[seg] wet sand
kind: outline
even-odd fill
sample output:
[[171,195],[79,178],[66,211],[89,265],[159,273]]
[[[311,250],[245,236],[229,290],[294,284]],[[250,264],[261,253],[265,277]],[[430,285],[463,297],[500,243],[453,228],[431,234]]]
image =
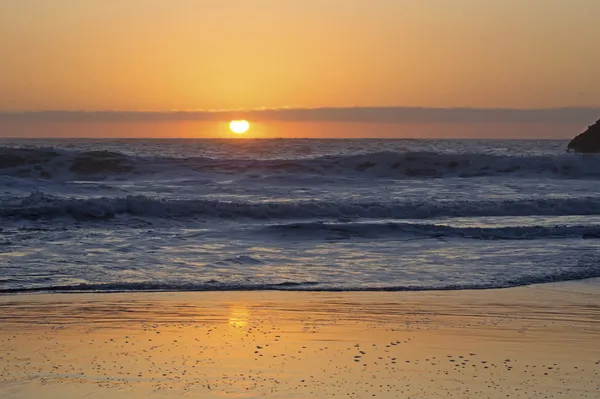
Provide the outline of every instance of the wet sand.
[[231,397],[254,398],[423,398],[450,397],[467,398],[600,398],[600,292],[598,280],[486,291],[362,293],[235,292],[16,295],[0,296],[0,398],[163,398],[186,397],[214,398]]

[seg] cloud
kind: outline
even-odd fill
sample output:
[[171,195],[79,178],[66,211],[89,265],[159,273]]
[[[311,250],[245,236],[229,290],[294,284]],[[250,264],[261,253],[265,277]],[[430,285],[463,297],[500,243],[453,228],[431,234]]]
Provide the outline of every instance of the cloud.
[[247,110],[205,111],[44,111],[18,112],[0,112],[0,121],[25,122],[162,122],[185,121],[217,121],[242,118],[259,121],[328,122],[365,123],[531,123],[576,124],[591,123],[600,117],[600,108],[511,109],[493,108],[431,108],[409,107],[349,107],[347,108],[290,108]]

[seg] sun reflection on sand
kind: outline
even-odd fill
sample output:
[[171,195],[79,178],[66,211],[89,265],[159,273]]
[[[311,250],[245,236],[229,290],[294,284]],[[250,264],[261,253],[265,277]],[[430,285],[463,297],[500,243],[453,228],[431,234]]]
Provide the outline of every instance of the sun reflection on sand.
[[248,309],[245,305],[236,304],[231,306],[229,315],[228,324],[232,327],[245,329],[248,325],[249,320],[250,316],[250,313]]

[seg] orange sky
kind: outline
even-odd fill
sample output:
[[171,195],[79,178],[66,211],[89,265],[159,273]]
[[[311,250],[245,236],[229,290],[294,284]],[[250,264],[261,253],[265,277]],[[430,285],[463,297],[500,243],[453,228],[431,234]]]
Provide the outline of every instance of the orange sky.
[[598,48],[600,0],[428,0],[412,1],[390,0],[172,0],[51,0],[0,1],[0,49],[2,56],[0,79],[0,111],[47,110],[173,110],[299,107],[393,106],[542,108],[568,106],[600,106],[600,52]]

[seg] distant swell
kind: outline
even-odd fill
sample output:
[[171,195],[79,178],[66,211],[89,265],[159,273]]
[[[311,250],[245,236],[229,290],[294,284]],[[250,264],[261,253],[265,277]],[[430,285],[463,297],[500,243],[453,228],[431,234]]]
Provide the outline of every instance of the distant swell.
[[193,199],[177,200],[154,198],[140,195],[114,198],[94,198],[84,199],[53,196],[38,192],[25,197],[3,198],[0,207],[0,218],[11,219],[27,219],[31,220],[69,217],[78,220],[100,220],[111,219],[119,215],[166,218],[208,218],[278,220],[295,219],[328,218],[374,218],[423,219],[439,217],[520,216],[600,215],[600,198],[591,197],[581,198],[556,198],[509,200],[421,201],[369,202],[302,201],[294,202],[255,202],[235,201],[227,202],[215,200]]
[[600,178],[600,156],[568,154],[540,156],[518,156],[479,154],[443,154],[432,152],[380,152],[352,155],[325,156],[309,158],[285,159],[217,159],[202,157],[181,158],[167,157],[132,156],[110,151],[77,151],[49,148],[22,148],[0,147],[0,175],[61,180],[76,178],[84,176],[89,179],[104,179],[125,174],[198,173],[222,173],[231,174],[252,172],[267,174],[299,174],[354,177],[359,176],[422,179],[426,178],[494,176],[545,176],[563,178]]

